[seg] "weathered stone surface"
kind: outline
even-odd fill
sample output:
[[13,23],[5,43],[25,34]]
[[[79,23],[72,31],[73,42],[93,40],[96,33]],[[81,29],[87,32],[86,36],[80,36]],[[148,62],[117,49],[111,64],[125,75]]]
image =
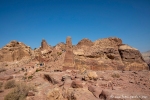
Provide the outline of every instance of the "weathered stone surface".
[[[94,42],[93,41],[93,45],[80,46],[82,47],[78,48],[78,46],[74,49],[75,55],[75,64],[77,69],[79,69],[83,67],[86,67],[86,69],[97,70],[119,70],[123,68],[124,67],[124,63],[123,65],[118,49],[118,47],[121,43],[122,45],[122,40],[118,38],[104,38],[106,39],[101,39]],[[82,44],[84,44],[83,42]]]
[[100,93],[101,95],[102,89],[95,86],[90,86],[89,85],[88,90],[93,93],[93,95],[97,98],[99,98]]
[[27,46],[20,42],[14,41],[11,42],[1,49],[0,50],[0,62],[7,61],[19,61],[24,58],[27,58],[29,61],[25,63],[29,63],[32,59],[39,62],[44,64],[44,66],[48,66],[49,67],[44,70],[55,71],[60,71],[70,69],[76,69],[82,71],[80,70],[86,69],[82,72],[84,73],[87,69],[94,70],[147,70],[148,66],[145,62],[140,52],[136,49],[124,44],[122,44],[122,40],[118,38],[114,37],[106,38],[97,40],[94,42],[88,39],[84,39],[80,41],[77,45],[73,46],[72,45],[71,37],[67,37],[66,42],[66,44],[62,43],[60,43],[53,47],[47,44],[46,40],[42,40],[40,48],[34,50],[34,51],[30,49],[31,48]]
[[71,37],[67,37],[66,42],[66,51],[64,61],[64,68],[63,66],[64,70],[69,69],[69,68],[74,69],[74,56],[73,52],[72,45]]
[[1,49],[0,50],[0,62],[7,61],[9,62],[14,61],[18,61],[25,57],[29,59],[30,59],[32,51],[30,47],[25,45],[25,44],[22,43],[17,41],[12,41],[9,43]]
[[13,79],[13,76],[3,75],[0,76],[0,81],[3,81],[6,80],[4,81],[8,80]]
[[97,80],[98,78],[98,76],[96,72],[92,71],[91,71],[87,73],[87,75],[89,78],[90,79]]
[[[83,44],[84,40],[81,40],[82,42],[77,43],[81,45],[78,46],[78,44],[74,49],[73,51],[75,55],[75,65],[76,69],[80,69],[79,70],[83,68],[94,70],[131,70],[147,70],[148,68],[148,67],[142,57],[140,52],[136,49],[129,46],[125,45],[122,44],[122,40],[118,38],[103,38],[105,39],[101,39],[97,40],[90,45]],[[132,68],[127,68],[130,66]],[[137,68],[133,67],[136,66],[137,66]]]
[[146,52],[142,52],[142,54],[143,58],[148,65],[149,67],[149,71],[150,69],[150,50]]
[[79,47],[86,46],[90,47],[88,46],[93,46],[94,45],[92,41],[86,38],[85,38],[78,42],[79,43],[75,46]]
[[46,40],[42,40],[41,44],[41,48],[39,49],[50,49],[50,47],[47,43]]
[[148,70],[148,66],[145,62],[141,54],[138,50],[127,45],[120,45],[119,48],[119,52],[121,56],[122,60],[126,67],[125,66],[125,70]]
[[74,88],[83,88],[82,81],[80,80],[76,80],[72,81],[72,82],[71,86]]

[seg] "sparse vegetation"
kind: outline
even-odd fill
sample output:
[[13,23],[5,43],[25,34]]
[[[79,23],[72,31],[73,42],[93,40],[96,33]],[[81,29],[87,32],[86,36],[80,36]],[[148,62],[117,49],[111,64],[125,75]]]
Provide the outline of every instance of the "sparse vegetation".
[[32,79],[33,77],[34,76],[29,76],[28,79]]
[[24,71],[24,68],[20,69],[23,71]]
[[62,53],[61,52],[57,52],[57,53],[59,57]]
[[113,73],[111,76],[114,78],[119,78],[121,76],[117,73]]
[[36,69],[36,72],[38,72],[42,70],[43,69]]
[[27,84],[21,83],[19,84],[17,84],[15,88],[9,93],[5,96],[4,100],[25,100],[26,97],[29,91],[31,90],[35,91],[34,87],[30,86],[25,85]]
[[7,66],[8,66],[8,64],[4,65]]
[[15,87],[16,85],[15,80],[11,80],[7,81],[5,85],[5,89],[9,89]]

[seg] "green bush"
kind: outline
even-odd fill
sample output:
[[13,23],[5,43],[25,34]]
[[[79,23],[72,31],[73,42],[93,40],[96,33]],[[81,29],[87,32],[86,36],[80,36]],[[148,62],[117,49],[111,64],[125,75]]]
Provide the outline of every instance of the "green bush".
[[34,90],[34,88],[30,86],[25,85],[27,84],[21,83],[19,84],[17,84],[15,88],[9,93],[4,97],[4,100],[25,100],[25,99],[27,95],[30,90]]
[[16,86],[15,81],[16,80],[10,80],[8,81],[7,81],[5,85],[5,89],[8,89],[12,88]]
[[119,78],[121,76],[117,73],[115,73],[111,75],[113,78]]

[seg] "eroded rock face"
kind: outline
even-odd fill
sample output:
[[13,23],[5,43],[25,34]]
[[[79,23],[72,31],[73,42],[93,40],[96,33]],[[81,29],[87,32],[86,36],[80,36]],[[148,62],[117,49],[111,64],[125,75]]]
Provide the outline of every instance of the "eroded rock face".
[[12,41],[9,43],[0,50],[0,62],[6,61],[10,62],[14,61],[18,61],[25,57],[28,58],[30,58],[32,54],[32,51],[30,47],[25,45],[25,44],[22,43],[17,41]]
[[[122,44],[122,40],[118,38],[114,38],[110,37],[112,38],[107,38],[96,40],[96,41],[92,43],[88,41],[91,41],[89,40],[84,39],[80,41],[74,49],[73,51],[75,55],[75,65],[76,69],[80,69],[84,67],[84,68],[94,70],[147,70],[148,68],[148,67],[142,57],[140,52],[136,49],[129,46],[125,45]],[[89,45],[87,45],[87,40],[88,42]],[[85,40],[85,44],[84,42]],[[132,68],[129,68],[130,67]]]
[[106,38],[97,40],[94,42],[88,39],[84,39],[80,41],[77,45],[73,46],[72,45],[71,37],[67,37],[66,41],[66,45],[65,43],[60,43],[53,47],[49,46],[46,40],[42,40],[40,48],[34,50],[34,51],[24,44],[20,42],[14,41],[11,42],[1,49],[0,50],[0,62],[7,61],[11,62],[12,61],[19,61],[23,58],[25,57],[30,60],[28,63],[32,60],[29,59],[31,58],[40,63],[44,63],[45,66],[48,66],[49,70],[58,71],[69,69],[77,69],[81,71],[81,73],[84,73],[87,69],[94,70],[147,70],[148,66],[143,59],[143,58],[140,52],[136,49],[124,44],[122,44],[122,40],[118,38],[114,37]]
[[142,53],[143,58],[148,65],[150,70],[150,49],[149,51],[145,52]]
[[66,51],[64,61],[64,67],[63,68],[64,70],[68,69],[72,68],[70,69],[74,69],[74,57],[72,45],[71,37],[67,37],[66,42]]
[[125,66],[125,70],[147,70],[148,68],[147,64],[145,63],[143,58],[141,54],[138,50],[127,45],[121,45],[120,47],[119,45],[119,50],[122,60],[126,67]]
[[[123,65],[118,49],[118,47],[121,43],[122,45],[122,40],[118,38],[104,38],[106,39],[101,39],[94,42],[93,41],[93,45],[86,45],[74,50],[76,57],[75,55],[75,60],[76,68],[79,69],[83,66],[87,68],[87,69],[96,70],[118,70],[123,68],[124,67],[124,63]],[[75,53],[79,51],[82,51],[82,54],[77,53]],[[82,45],[84,44],[83,42]]]

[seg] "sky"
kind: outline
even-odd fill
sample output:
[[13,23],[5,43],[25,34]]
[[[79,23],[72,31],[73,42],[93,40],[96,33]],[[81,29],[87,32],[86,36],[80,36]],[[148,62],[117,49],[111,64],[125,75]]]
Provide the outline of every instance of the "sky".
[[82,38],[87,38],[94,42],[96,40],[104,38],[113,37],[117,37],[122,39],[123,43],[131,46],[138,49],[142,52],[150,50],[150,0],[0,0],[0,48],[1,48],[11,41],[16,40],[24,43],[32,48],[32,49],[37,48],[40,46],[42,39],[45,39],[49,45],[54,46],[61,42],[66,42],[66,37],[71,35],[73,45],[76,45]]

